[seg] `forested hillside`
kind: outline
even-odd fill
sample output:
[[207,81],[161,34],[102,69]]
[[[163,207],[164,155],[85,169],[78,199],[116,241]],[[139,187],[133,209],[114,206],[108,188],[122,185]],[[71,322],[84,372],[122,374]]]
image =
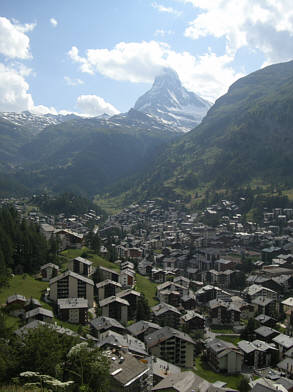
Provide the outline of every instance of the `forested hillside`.
[[15,209],[8,207],[2,207],[0,210],[0,286],[7,283],[12,272],[31,273],[39,272],[39,267],[47,262],[56,262],[57,258],[57,245],[54,239],[47,242],[40,230],[39,226],[29,222],[20,218]]
[[[200,125],[185,136],[176,141],[165,150],[142,176],[136,179],[136,183],[124,196],[126,202],[144,198],[161,197],[175,200],[203,189],[217,190],[256,184],[262,186],[281,184],[283,188],[290,189],[293,185],[291,169],[293,165],[292,149],[293,145],[293,134],[292,130],[293,116],[293,62],[289,62],[271,66],[253,73],[239,80],[231,86],[227,94],[217,100]],[[126,189],[122,186],[115,189],[111,195],[116,196]]]

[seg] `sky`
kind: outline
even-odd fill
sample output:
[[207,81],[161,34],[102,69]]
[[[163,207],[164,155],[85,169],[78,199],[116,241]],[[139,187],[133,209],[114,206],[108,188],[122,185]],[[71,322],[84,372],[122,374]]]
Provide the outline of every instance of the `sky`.
[[238,79],[267,65],[291,60],[293,56],[293,0],[86,0],[1,0],[0,17],[0,111],[11,111],[20,112],[26,110],[39,114],[51,113],[55,114],[77,113],[94,117],[103,113],[114,114],[127,111],[134,106],[136,99],[150,89],[153,81],[163,67],[172,67],[177,73],[184,86],[189,90],[212,102],[225,93],[231,84]]

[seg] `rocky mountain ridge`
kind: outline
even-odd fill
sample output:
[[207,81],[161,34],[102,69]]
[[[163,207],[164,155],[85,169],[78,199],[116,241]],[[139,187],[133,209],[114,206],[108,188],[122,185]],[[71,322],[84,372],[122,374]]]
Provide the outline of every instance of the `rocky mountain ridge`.
[[153,116],[166,125],[184,132],[188,132],[199,124],[210,108],[212,106],[211,103],[203,99],[199,96],[183,87],[179,78],[176,72],[169,68],[164,68],[161,74],[155,78],[152,88],[138,99],[135,104],[134,109]]

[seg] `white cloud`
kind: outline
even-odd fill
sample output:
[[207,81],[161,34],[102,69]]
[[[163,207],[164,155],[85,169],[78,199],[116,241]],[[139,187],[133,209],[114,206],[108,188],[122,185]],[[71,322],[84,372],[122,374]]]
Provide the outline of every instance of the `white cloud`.
[[179,16],[183,13],[182,12],[174,9],[175,8],[170,7],[166,7],[162,5],[155,2],[153,2],[152,5],[152,7],[156,9],[160,12],[163,12],[175,15],[175,16]]
[[29,108],[30,112],[31,112],[38,115],[51,114],[57,115],[58,114],[57,110],[53,107],[47,107],[43,105],[36,105],[38,106],[33,106],[30,110]]
[[50,18],[50,22],[53,27],[57,27],[58,23],[58,21],[54,18]]
[[30,110],[33,106],[33,101],[31,96],[28,92],[29,86],[22,75],[18,73],[15,69],[8,67],[0,63],[0,111],[14,111],[19,112],[25,110]]
[[164,37],[167,36],[175,34],[173,33],[175,32],[171,30],[157,29],[154,34],[156,36],[160,36]]
[[178,74],[185,87],[197,93],[206,99],[213,100],[226,91],[230,84],[243,75],[235,72],[230,65],[233,60],[233,56],[227,54],[222,56],[217,56],[211,51],[204,55],[196,57],[187,52],[177,52],[173,50],[166,43],[151,41],[147,42],[118,43],[112,50],[106,49],[95,49],[88,50],[85,57],[80,56],[76,47],[72,48],[69,53],[72,60],[80,64],[81,71],[91,73],[97,72],[112,79],[128,81],[136,83],[141,82],[152,83],[156,75],[161,71],[162,67],[172,67]]
[[82,95],[77,98],[77,106],[80,112],[84,114],[84,115],[93,116],[97,116],[105,113],[111,115],[118,114],[119,112],[114,106],[107,102],[102,98],[98,96],[94,95]]
[[30,41],[28,36],[24,33],[34,30],[35,24],[29,24],[21,25],[16,22],[12,23],[10,20],[5,17],[0,17],[0,53],[7,57],[12,58],[26,59],[31,57],[29,50]]
[[74,79],[67,76],[64,76],[64,79],[67,85],[71,86],[75,86],[84,84],[84,82],[80,79]]
[[24,77],[27,73],[28,69],[22,67],[14,68],[0,63],[0,112],[20,112],[26,110],[39,114],[43,114],[48,113],[57,114],[56,109],[47,107],[42,105],[35,106],[33,99],[29,91],[29,85],[26,81]]
[[222,37],[226,39],[226,53],[231,53],[235,54],[240,48],[246,46],[254,50],[259,50],[265,55],[267,63],[290,60],[292,57],[293,33],[293,9],[291,0],[242,0],[238,1],[232,0],[216,0],[212,1],[200,0],[182,0],[183,2],[193,4],[196,10],[200,12],[198,16],[191,22],[185,32],[185,36],[195,39],[211,36],[218,38]]

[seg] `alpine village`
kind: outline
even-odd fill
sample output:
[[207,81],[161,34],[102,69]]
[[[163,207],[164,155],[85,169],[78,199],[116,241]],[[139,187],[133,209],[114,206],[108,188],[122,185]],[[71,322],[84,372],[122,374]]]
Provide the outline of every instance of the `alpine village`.
[[72,115],[34,115],[28,112],[0,114],[1,161],[0,166],[1,199],[0,218],[0,391],[163,392],[293,392],[293,165],[292,144],[293,61],[266,67],[238,80],[213,105],[185,89],[174,70],[166,69],[155,79],[152,89],[139,98],[131,111],[120,115],[82,118]]

